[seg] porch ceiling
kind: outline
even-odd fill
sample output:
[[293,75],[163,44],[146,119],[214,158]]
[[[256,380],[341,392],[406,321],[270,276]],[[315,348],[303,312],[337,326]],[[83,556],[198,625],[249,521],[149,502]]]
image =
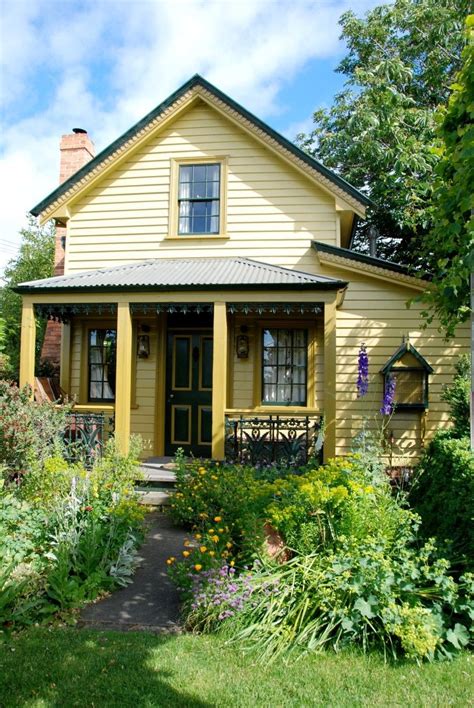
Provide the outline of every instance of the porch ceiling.
[[21,294],[92,292],[155,291],[192,290],[196,291],[219,290],[227,289],[232,290],[339,290],[347,287],[347,282],[336,279],[281,267],[245,258],[191,258],[146,260],[141,262],[21,283],[14,290]]

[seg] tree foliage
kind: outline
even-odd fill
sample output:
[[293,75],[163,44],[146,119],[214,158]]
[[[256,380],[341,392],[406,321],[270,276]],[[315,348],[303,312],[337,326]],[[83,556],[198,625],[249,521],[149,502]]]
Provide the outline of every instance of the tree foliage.
[[[0,309],[3,320],[3,375],[17,380],[19,368],[20,335],[21,325],[21,296],[13,292],[12,287],[21,282],[49,277],[53,274],[54,260],[55,235],[53,221],[43,227],[39,226],[34,217],[28,215],[28,225],[20,231],[22,239],[18,255],[8,263],[3,276],[6,284],[0,291]],[[45,322],[40,320],[38,324],[36,348],[37,358],[40,353],[45,326]]]
[[367,250],[366,234],[371,225],[375,225],[380,234],[379,252],[382,257],[401,262],[419,265],[419,245],[433,224],[433,175],[440,156],[432,149],[436,141],[436,110],[448,100],[450,85],[460,67],[463,42],[463,23],[469,9],[469,0],[396,0],[393,4],[377,6],[362,19],[350,11],[343,15],[340,22],[348,51],[337,70],[347,78],[344,90],[336,96],[332,108],[318,110],[314,115],[314,129],[310,134],[297,136],[300,145],[329,167],[340,173],[352,184],[368,194],[376,206],[369,211],[367,222],[359,226],[355,243],[360,250]]
[[474,14],[466,20],[467,43],[462,55],[463,65],[453,85],[447,108],[440,112],[440,133],[443,143],[439,151],[440,160],[437,166],[437,177],[434,194],[434,221],[432,230],[426,235],[421,245],[421,254],[424,261],[431,265],[433,276],[430,285],[421,298],[430,306],[424,314],[430,322],[436,313],[447,336],[452,336],[457,324],[466,320],[470,314],[469,301],[469,274],[474,271],[474,32]]

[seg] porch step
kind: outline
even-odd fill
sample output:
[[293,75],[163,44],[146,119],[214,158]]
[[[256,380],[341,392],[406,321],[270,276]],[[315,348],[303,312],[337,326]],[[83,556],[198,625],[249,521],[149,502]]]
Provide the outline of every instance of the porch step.
[[152,490],[148,491],[141,490],[137,490],[137,494],[139,495],[139,503],[146,505],[153,506],[165,506],[169,505],[170,493],[163,491],[156,491]]
[[149,482],[158,482],[169,483],[173,484],[176,480],[176,476],[174,472],[161,467],[151,466],[144,464],[140,466],[140,471],[142,476],[140,481]]
[[164,483],[173,484],[176,480],[175,472],[176,468],[176,464],[172,460],[174,458],[159,457],[146,459],[140,466],[141,481],[148,482]]

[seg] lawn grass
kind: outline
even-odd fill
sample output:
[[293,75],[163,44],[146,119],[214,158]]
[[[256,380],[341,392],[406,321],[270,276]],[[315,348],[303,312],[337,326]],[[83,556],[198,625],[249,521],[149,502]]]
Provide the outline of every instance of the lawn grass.
[[275,707],[280,706],[468,706],[472,697],[472,677],[474,657],[465,653],[452,662],[419,666],[410,663],[384,664],[382,657],[374,654],[365,657],[355,652],[348,652],[337,655],[329,653],[307,657],[290,666],[281,663],[265,666],[258,664],[253,656],[244,654],[237,648],[225,646],[221,638],[201,636],[158,636],[146,633],[99,632],[90,630],[33,628],[0,645],[0,706],[49,707],[91,706],[176,707],[197,708],[213,706]]

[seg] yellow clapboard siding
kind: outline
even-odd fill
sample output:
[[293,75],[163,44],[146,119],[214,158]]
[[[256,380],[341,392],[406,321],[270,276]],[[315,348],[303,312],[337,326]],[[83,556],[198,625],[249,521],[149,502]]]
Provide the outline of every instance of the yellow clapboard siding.
[[[441,398],[443,387],[451,381],[454,363],[459,353],[469,349],[469,329],[461,329],[455,341],[447,344],[433,326],[423,331],[419,305],[406,309],[406,303],[415,292],[408,287],[355,271],[321,265],[311,243],[312,239],[337,246],[335,199],[207,105],[199,104],[190,109],[128,156],[124,162],[71,204],[66,262],[66,272],[74,272],[125,264],[151,258],[244,256],[272,264],[338,278],[350,283],[336,318],[336,453],[348,452],[365,416],[371,419],[376,417],[382,395],[382,380],[379,371],[407,335],[435,370],[430,379],[430,407],[426,415],[398,412],[391,421],[401,453],[397,459],[413,460],[420,452],[424,427],[428,439],[448,418],[448,408]],[[227,239],[169,239],[170,181],[172,158],[227,158]],[[156,408],[157,355],[157,331],[155,322],[150,332],[152,355],[136,363],[135,408],[131,413],[131,431],[142,435],[147,453],[153,452],[157,433]],[[251,409],[257,399],[255,370],[261,365],[256,359],[255,320],[249,318],[250,355],[248,360],[238,360],[231,342],[232,362],[228,406]],[[325,388],[324,329],[317,323],[314,368],[314,406],[323,409]],[[370,364],[370,392],[364,400],[357,400],[355,388],[358,349],[363,341],[367,345]],[[81,335],[79,327],[73,327],[71,345],[71,393],[80,394]]]
[[[111,172],[71,206],[72,216],[69,225],[66,271],[71,272],[117,264],[123,260],[113,252],[119,236],[133,243],[133,252],[144,258],[161,257],[164,243],[170,256],[179,256],[189,245],[167,243],[171,161],[172,157],[228,156],[227,229],[228,241],[216,242],[206,249],[206,255],[218,255],[225,249],[227,255],[232,255],[227,242],[234,243],[237,254],[256,257],[256,242],[262,242],[261,253],[268,252],[267,241],[301,241],[301,255],[289,263],[282,252],[273,254],[273,262],[296,267],[304,252],[310,253],[312,238],[330,243],[336,243],[336,216],[334,199],[242,130],[206,105],[200,104],[190,109],[163,131],[154,136],[115,170]],[[200,253],[200,246],[191,245],[191,251]],[[95,248],[90,248],[89,235]]]

